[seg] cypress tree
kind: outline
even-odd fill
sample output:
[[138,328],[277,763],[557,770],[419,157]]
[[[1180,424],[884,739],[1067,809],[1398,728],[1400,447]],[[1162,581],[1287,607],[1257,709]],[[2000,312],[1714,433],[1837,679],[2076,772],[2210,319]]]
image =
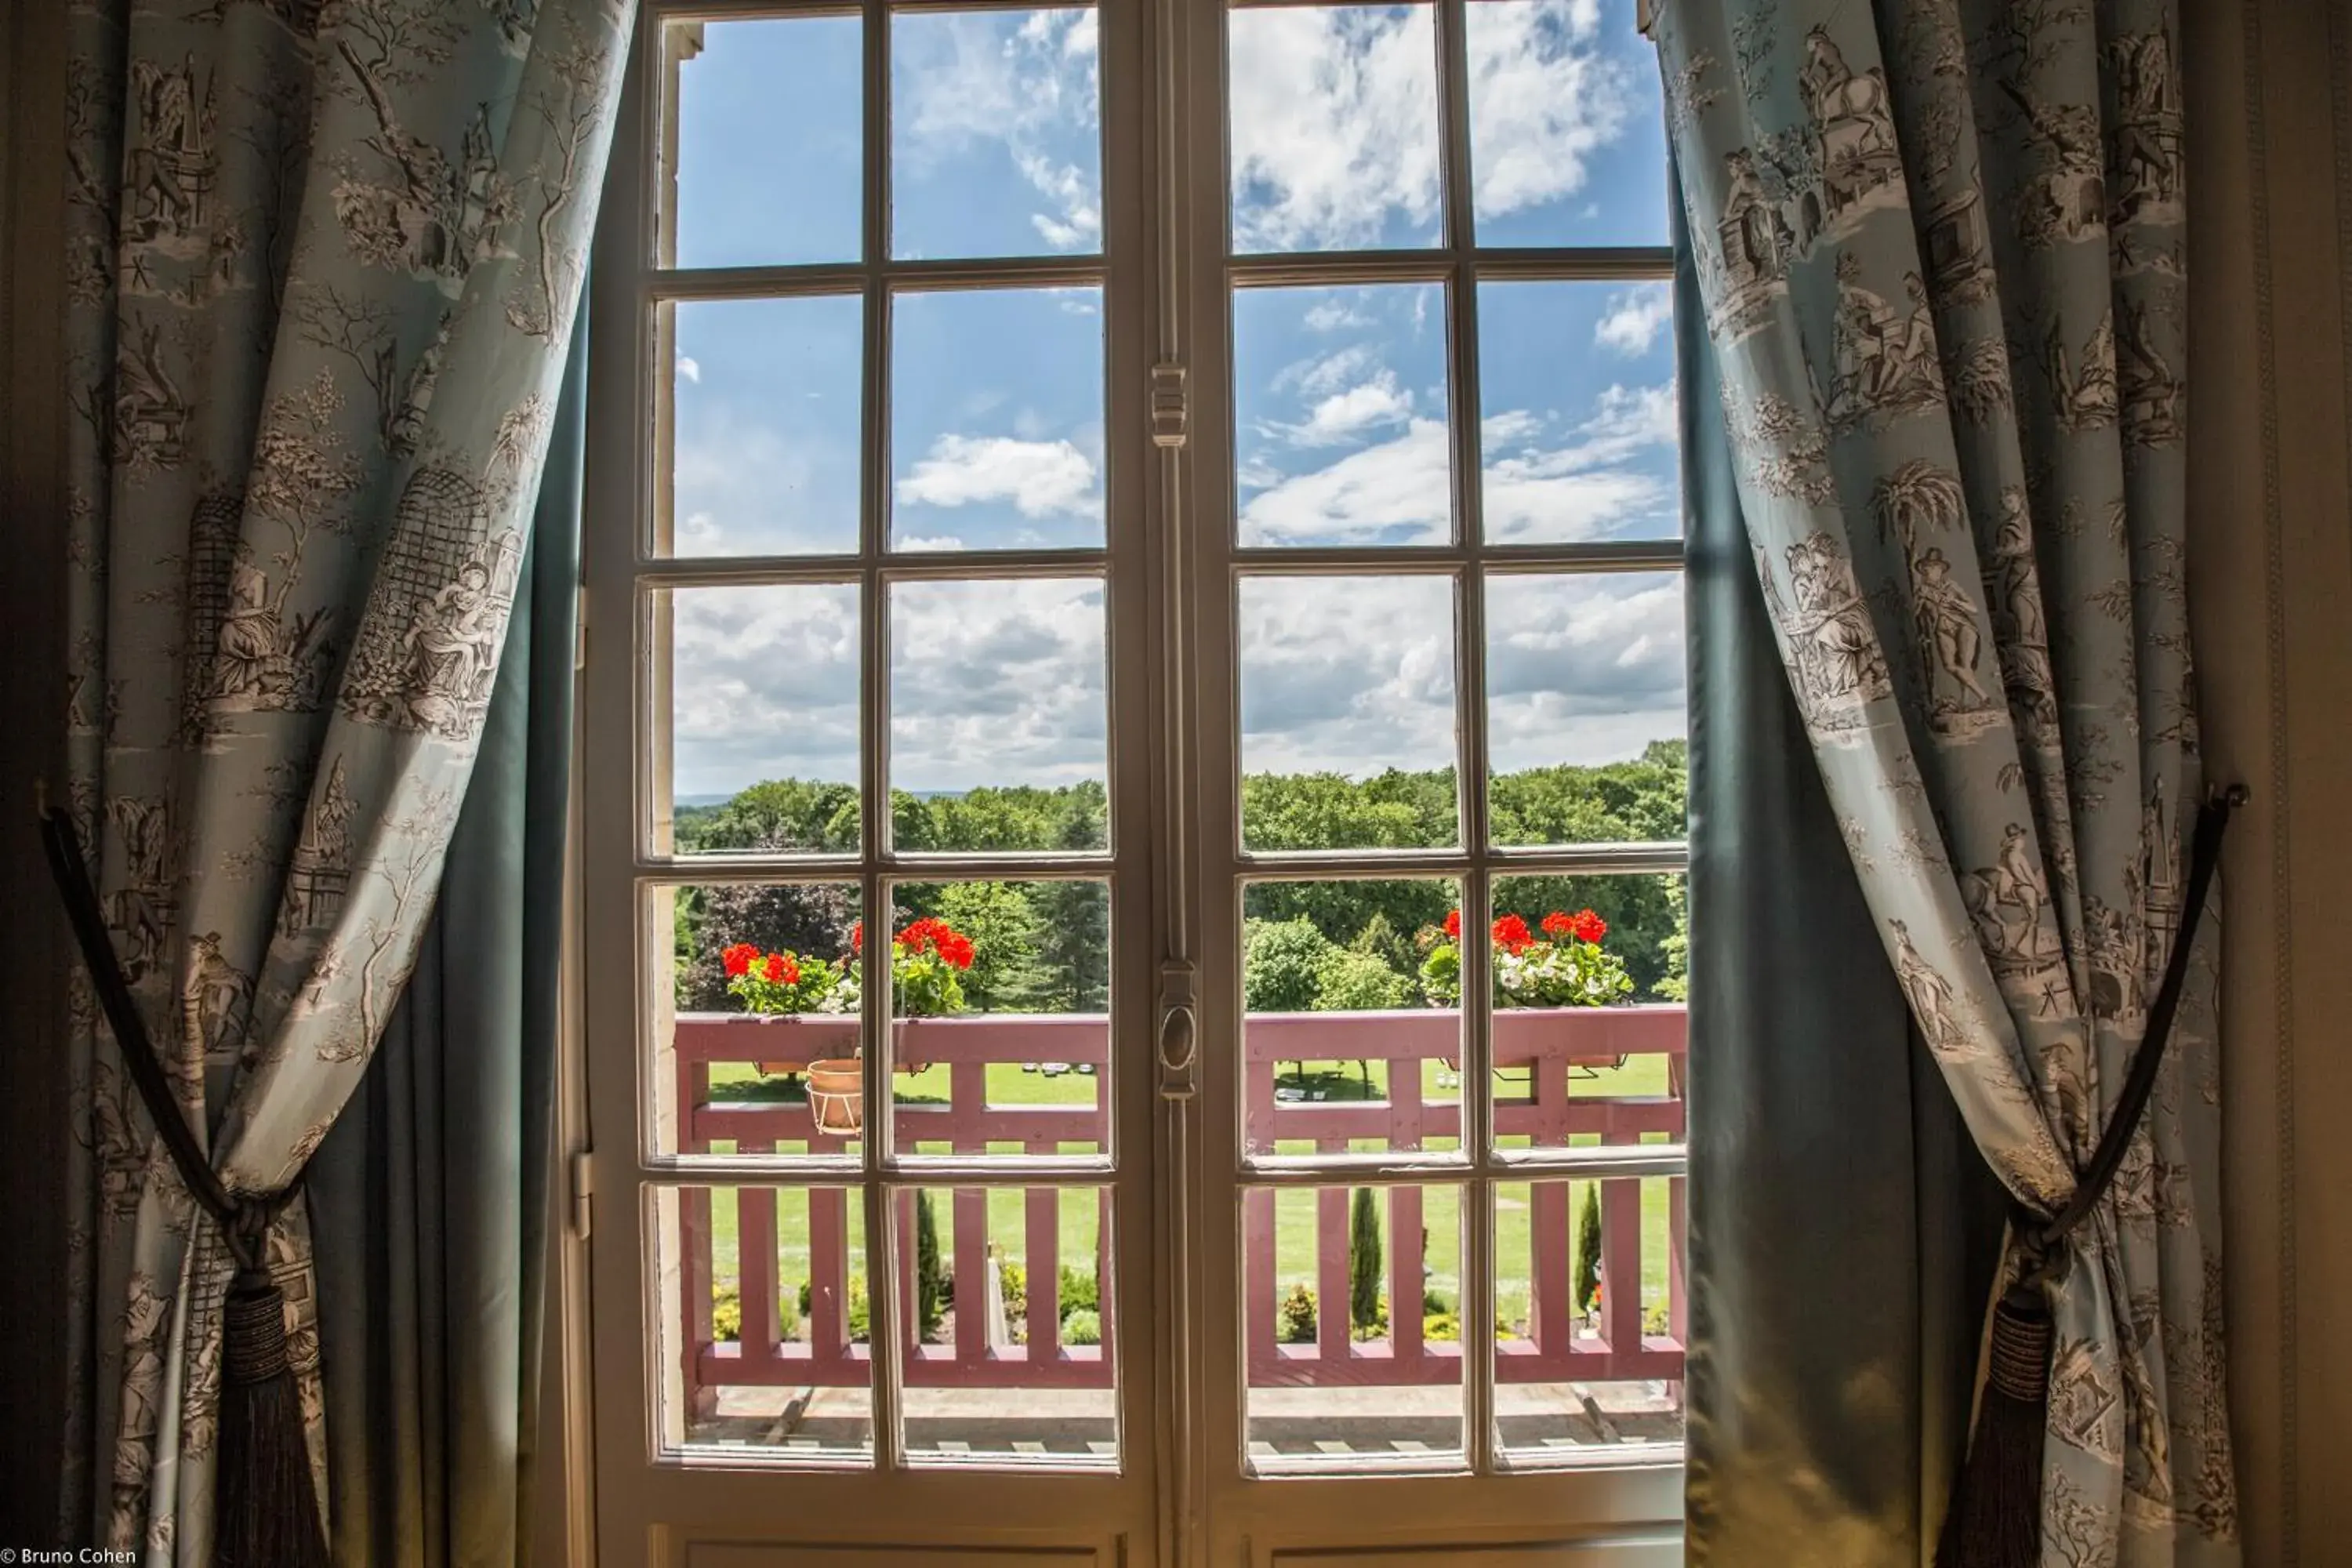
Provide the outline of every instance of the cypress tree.
[[950,1284],[941,1258],[932,1196],[929,1191],[918,1189],[916,1199],[916,1282],[919,1339],[928,1341],[940,1329]]
[[1573,1299],[1577,1311],[1590,1310],[1600,1287],[1601,1222],[1599,1200],[1600,1182],[1587,1183],[1578,1220],[1573,1279]]
[[1378,1326],[1383,1260],[1375,1195],[1370,1187],[1356,1189],[1352,1202],[1349,1247],[1350,1289],[1350,1313],[1353,1325],[1360,1332],[1369,1332]]

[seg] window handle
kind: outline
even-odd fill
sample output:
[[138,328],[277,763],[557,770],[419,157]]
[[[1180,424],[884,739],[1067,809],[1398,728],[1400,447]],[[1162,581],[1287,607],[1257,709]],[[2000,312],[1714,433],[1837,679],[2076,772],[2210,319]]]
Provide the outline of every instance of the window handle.
[[1169,960],[1160,968],[1160,1014],[1158,1062],[1160,1097],[1172,1100],[1192,1099],[1196,1092],[1197,1023],[1194,995],[1196,973],[1191,963]]

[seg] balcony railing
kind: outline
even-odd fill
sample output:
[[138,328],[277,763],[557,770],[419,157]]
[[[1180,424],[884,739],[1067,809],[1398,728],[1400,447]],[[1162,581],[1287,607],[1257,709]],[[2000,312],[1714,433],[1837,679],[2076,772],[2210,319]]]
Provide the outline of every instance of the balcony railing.
[[[1460,1050],[1458,1017],[1432,1011],[1250,1015],[1244,1031],[1244,1134],[1255,1151],[1343,1152],[1356,1143],[1404,1151],[1461,1136],[1460,1102],[1426,1097],[1424,1063],[1453,1064]],[[779,1334],[776,1194],[747,1185],[736,1193],[740,1333],[726,1342],[713,1331],[713,1237],[709,1188],[680,1190],[682,1369],[690,1410],[709,1415],[722,1387],[861,1387],[870,1381],[869,1347],[850,1332],[849,1192],[819,1186],[807,1192],[808,1314],[805,1338]],[[1646,1323],[1642,1289],[1646,1250],[1640,1177],[1601,1180],[1601,1310],[1594,1321],[1576,1310],[1570,1182],[1529,1172],[1526,1332],[1496,1343],[1501,1384],[1681,1383],[1685,1333],[1685,1179],[1666,1176],[1664,1321]],[[1682,1006],[1498,1011],[1493,1027],[1497,1142],[1558,1149],[1577,1141],[1611,1147],[1684,1138],[1685,1028]],[[1321,1307],[1311,1342],[1285,1342],[1278,1323],[1276,1194],[1255,1188],[1243,1204],[1248,1374],[1253,1387],[1368,1387],[1458,1384],[1462,1343],[1424,1338],[1421,1248],[1391,1243],[1387,1255],[1390,1330],[1379,1338],[1356,1339],[1349,1321],[1349,1190],[1341,1175],[1315,1194],[1313,1284]],[[1070,1144],[1107,1148],[1110,1110],[1099,1087],[1093,1104],[992,1104],[987,1078],[991,1065],[1053,1063],[1101,1074],[1109,1063],[1109,1027],[1102,1016],[969,1015],[897,1023],[896,1062],[947,1069],[946,1103],[901,1103],[895,1111],[898,1146],[975,1155],[1009,1147],[1047,1155]],[[950,1344],[916,1343],[913,1270],[900,1269],[907,1385],[916,1388],[1104,1389],[1112,1385],[1109,1192],[1101,1194],[1096,1258],[1077,1259],[1104,1282],[1099,1345],[1064,1344],[1055,1288],[1062,1262],[1061,1194],[1040,1187],[1023,1194],[1028,1283],[1024,1343],[993,1343],[985,1313],[957,1310]],[[734,1063],[791,1068],[854,1050],[857,1020],[826,1016],[771,1019],[688,1013],[677,1017],[674,1039],[680,1152],[845,1152],[847,1141],[817,1131],[803,1103],[713,1098],[712,1067]],[[961,1305],[990,1300],[989,1194],[959,1188],[951,1198],[952,1300]],[[1385,1062],[1386,1099],[1323,1099],[1277,1091],[1281,1063]],[[1663,1094],[1576,1093],[1576,1085],[1642,1058],[1664,1058]],[[1423,1235],[1423,1187],[1382,1187],[1391,1238]],[[913,1211],[899,1206],[901,1257],[914,1256]]]

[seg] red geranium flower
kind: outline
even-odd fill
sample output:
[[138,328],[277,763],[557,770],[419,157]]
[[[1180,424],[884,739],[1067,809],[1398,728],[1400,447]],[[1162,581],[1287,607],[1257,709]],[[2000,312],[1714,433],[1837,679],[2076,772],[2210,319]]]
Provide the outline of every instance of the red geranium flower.
[[1511,953],[1520,953],[1534,943],[1534,937],[1524,919],[1517,914],[1507,914],[1495,921],[1492,930],[1493,941]]
[[1448,938],[1458,942],[1461,932],[1461,911],[1457,909],[1449,911],[1444,923],[1444,930]]
[[862,954],[863,929],[862,919],[854,922],[850,938],[853,954]]
[[943,928],[934,938],[935,949],[945,962],[958,970],[968,970],[973,963],[974,950],[969,939],[950,929]]
[[1572,919],[1572,932],[1580,941],[1597,944],[1606,936],[1608,929],[1607,923],[1591,910],[1588,908],[1578,912]]
[[1570,917],[1561,911],[1553,911],[1545,915],[1540,921],[1540,928],[1545,935],[1555,939],[1572,934],[1575,923]]
[[764,978],[772,984],[793,984],[798,983],[800,977],[797,966],[790,958],[779,953],[771,953],[765,956],[761,972]]
[[740,977],[747,973],[758,951],[751,943],[739,942],[723,951],[722,959],[726,973],[730,977]]

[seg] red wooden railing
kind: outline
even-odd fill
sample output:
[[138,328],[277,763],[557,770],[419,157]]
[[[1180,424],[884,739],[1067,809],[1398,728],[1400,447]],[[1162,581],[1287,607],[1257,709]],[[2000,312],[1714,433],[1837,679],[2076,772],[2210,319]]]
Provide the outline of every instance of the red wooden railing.
[[[1402,1151],[1460,1136],[1460,1104],[1424,1100],[1420,1063],[1459,1056],[1459,1020],[1445,1012],[1252,1014],[1244,1028],[1244,1133],[1252,1151],[1272,1153],[1277,1143],[1336,1153],[1364,1139]],[[856,1386],[869,1381],[868,1347],[849,1337],[847,1205],[854,1194],[842,1188],[808,1188],[811,1305],[806,1339],[779,1335],[776,1192],[749,1185],[737,1190],[740,1337],[722,1342],[714,1335],[709,1189],[680,1188],[682,1367],[691,1410],[707,1416],[721,1386]],[[1109,1031],[1102,1016],[969,1016],[899,1022],[895,1060],[949,1068],[949,1102],[897,1107],[897,1143],[975,1154],[1013,1144],[1032,1154],[1106,1143]],[[1604,1145],[1638,1144],[1645,1134],[1684,1135],[1685,1019],[1681,1006],[1501,1011],[1494,1023],[1497,1135],[1556,1148],[1587,1133]],[[1685,1327],[1684,1178],[1669,1176],[1667,1332],[1644,1334],[1640,1177],[1607,1178],[1601,1187],[1603,1279],[1603,1321],[1591,1329],[1574,1311],[1569,1183],[1530,1184],[1531,1277],[1527,1335],[1496,1343],[1497,1378],[1510,1384],[1682,1379]],[[1391,1333],[1381,1340],[1352,1340],[1347,1313],[1349,1190],[1343,1183],[1316,1193],[1318,1338],[1311,1343],[1279,1342],[1274,1193],[1257,1188],[1243,1198],[1249,1377],[1253,1386],[1430,1385],[1459,1381],[1461,1343],[1424,1340],[1422,1302],[1423,1188],[1388,1186]],[[952,1344],[916,1342],[912,1269],[899,1270],[906,1377],[912,1387],[1108,1388],[1112,1381],[1108,1191],[1102,1193],[1096,1268],[1103,1286],[1100,1345],[1063,1345],[1058,1304],[1061,1193],[1042,1187],[1024,1194],[1028,1289],[1025,1344],[991,1347],[983,1312],[958,1310]],[[847,1141],[817,1132],[804,1104],[713,1100],[709,1071],[714,1063],[796,1062],[850,1054],[857,1021],[824,1016],[780,1019],[679,1015],[674,1034],[680,1152],[706,1152],[721,1142],[750,1156],[792,1143],[814,1153],[845,1152]],[[992,1105],[985,1075],[992,1063],[1057,1063],[1095,1068],[1096,1105]],[[1276,1099],[1276,1064],[1299,1061],[1390,1062],[1388,1100]],[[957,1188],[951,1197],[954,1300],[985,1301],[988,1283],[988,1193]],[[1637,1097],[1572,1094],[1572,1074],[1644,1055],[1666,1058],[1668,1093]],[[914,1256],[912,1202],[896,1212],[902,1258]]]

